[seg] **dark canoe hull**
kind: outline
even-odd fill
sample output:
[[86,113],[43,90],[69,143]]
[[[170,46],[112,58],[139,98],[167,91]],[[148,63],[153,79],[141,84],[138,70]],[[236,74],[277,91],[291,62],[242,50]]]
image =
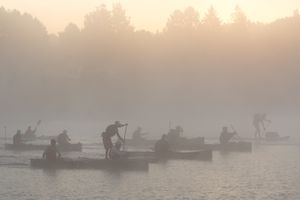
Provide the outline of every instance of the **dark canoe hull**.
[[248,142],[230,142],[232,143],[224,144],[207,144],[201,145],[201,148],[206,149],[212,150],[215,151],[220,151],[237,152],[252,152],[252,143]]
[[56,136],[51,136],[41,135],[43,136],[39,136],[35,139],[40,140],[48,140],[55,139],[58,137]]
[[[188,139],[183,137],[182,137],[175,141],[168,141],[168,142],[172,149],[179,150],[193,149],[195,150],[200,149],[199,147],[204,144],[204,137],[200,137]],[[158,140],[152,140],[142,139],[138,140],[126,139],[125,145],[127,146],[136,147],[143,147],[145,148],[154,147],[154,146],[157,141]]]
[[145,147],[143,148],[149,147],[153,147],[155,145],[156,141],[157,140],[152,140],[142,139],[138,140],[130,139],[126,139],[125,142],[125,146],[138,147]]
[[268,138],[267,137],[263,139],[265,140],[263,141],[270,142],[278,142],[285,141],[289,140],[290,136],[284,136],[286,137],[282,137]]
[[22,141],[26,142],[30,142],[38,140],[47,140],[56,139],[56,136],[50,136],[40,135],[42,136],[30,137],[26,137],[22,136]]
[[185,151],[180,152],[176,151],[172,151],[162,155],[156,154],[155,152],[151,151],[131,151],[125,152],[125,156],[126,155],[129,157],[140,157],[144,158],[169,159],[176,159],[195,160],[212,160],[212,151],[210,150],[202,150],[198,151]]
[[31,159],[31,167],[35,168],[44,169],[97,169],[112,170],[116,169],[121,170],[148,170],[149,168],[149,162],[145,160],[139,159],[118,159],[114,160],[96,159],[80,159],[76,160],[68,159],[60,159],[54,162],[50,162],[44,159]]
[[[16,145],[12,144],[5,144],[5,148],[6,150],[23,151],[29,151],[40,150],[44,150],[50,145],[43,145],[25,144]],[[57,145],[58,150],[61,151],[82,151],[82,144],[80,143],[76,143],[78,144],[72,144],[65,146]]]

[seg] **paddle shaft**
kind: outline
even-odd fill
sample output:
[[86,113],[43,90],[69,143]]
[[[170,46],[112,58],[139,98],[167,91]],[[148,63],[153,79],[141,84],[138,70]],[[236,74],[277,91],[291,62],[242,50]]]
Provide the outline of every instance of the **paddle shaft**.
[[36,125],[35,129],[35,131],[40,124],[41,122],[41,120],[39,120]]
[[124,138],[122,139],[124,139],[123,144],[123,150],[125,150],[125,143],[127,130],[128,125],[125,126]]

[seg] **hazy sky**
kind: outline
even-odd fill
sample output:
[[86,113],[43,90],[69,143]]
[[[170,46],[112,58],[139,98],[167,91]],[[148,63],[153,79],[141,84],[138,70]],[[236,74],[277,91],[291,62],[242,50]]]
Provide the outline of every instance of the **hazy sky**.
[[202,17],[208,8],[213,5],[218,12],[218,15],[225,21],[229,21],[234,8],[238,3],[252,21],[257,21],[268,22],[277,18],[292,15],[294,9],[300,8],[300,0],[0,0],[0,6],[3,6],[7,9],[16,9],[22,12],[28,12],[42,21],[51,33],[62,31],[69,22],[75,23],[81,27],[82,25],[84,16],[101,4],[105,4],[110,8],[113,3],[121,3],[126,10],[128,15],[137,29],[145,29],[153,31],[160,29],[164,26],[169,15],[176,9],[183,9],[188,6],[192,6],[200,12],[200,17]]

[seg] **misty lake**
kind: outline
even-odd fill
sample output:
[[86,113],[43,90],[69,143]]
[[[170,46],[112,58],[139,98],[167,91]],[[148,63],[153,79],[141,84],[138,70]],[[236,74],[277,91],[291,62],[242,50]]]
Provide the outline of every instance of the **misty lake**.
[[[22,200],[37,199],[50,200],[54,199],[65,200],[98,199],[177,199],[270,199],[278,200],[291,199],[300,199],[300,159],[299,155],[300,146],[277,146],[273,145],[265,146],[255,145],[252,153],[228,153],[214,152],[212,162],[177,160],[150,164],[149,170],[136,172],[132,171],[79,170],[43,170],[30,168],[29,159],[33,157],[40,157],[40,151],[21,153],[4,150],[2,140],[0,154],[0,200]],[[103,150],[99,144],[84,144],[82,153],[63,153],[64,157],[86,157],[90,156],[103,157]]]

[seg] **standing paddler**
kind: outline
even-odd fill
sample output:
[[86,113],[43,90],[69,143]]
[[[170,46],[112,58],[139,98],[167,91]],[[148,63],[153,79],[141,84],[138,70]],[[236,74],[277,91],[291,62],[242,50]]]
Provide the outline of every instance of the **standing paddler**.
[[114,122],[116,123],[110,125],[106,128],[105,132],[102,133],[103,144],[105,149],[105,159],[109,159],[110,152],[113,147],[112,138],[113,136],[117,135],[118,139],[124,143],[124,139],[120,136],[118,129],[120,128],[129,125],[126,123],[127,124],[122,124],[118,121]]
[[255,127],[255,131],[254,138],[257,139],[261,139],[262,137],[261,126],[265,132],[266,129],[265,124],[265,122],[271,123],[271,120],[268,120],[266,114],[255,114],[253,118],[253,126]]

